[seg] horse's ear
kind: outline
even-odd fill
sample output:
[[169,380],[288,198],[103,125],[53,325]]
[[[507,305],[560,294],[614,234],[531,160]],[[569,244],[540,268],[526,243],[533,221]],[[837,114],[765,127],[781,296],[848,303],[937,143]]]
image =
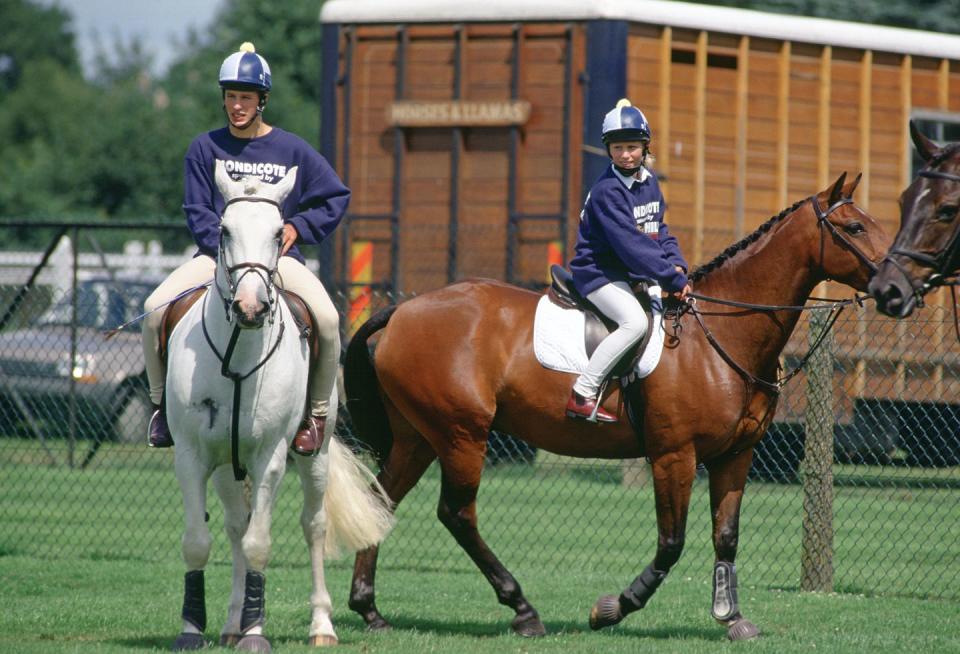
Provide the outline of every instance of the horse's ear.
[[847,173],[844,171],[836,181],[831,190],[827,201],[827,205],[830,206],[842,199],[842,192]]
[[928,161],[937,153],[939,149],[934,142],[927,138],[919,129],[912,119],[909,123],[910,134],[913,142],[923,160]]
[[228,200],[243,193],[242,186],[242,182],[237,182],[232,179],[227,171],[223,161],[217,160],[215,164],[215,182],[224,200]]
[[847,198],[851,198],[855,190],[859,184],[862,178],[862,172],[857,174],[857,175],[850,184],[847,185],[845,189]]
[[[275,201],[281,205],[291,191],[296,181],[298,171],[298,167],[294,165],[281,180],[272,186],[270,193]],[[270,184],[265,186],[269,188]]]

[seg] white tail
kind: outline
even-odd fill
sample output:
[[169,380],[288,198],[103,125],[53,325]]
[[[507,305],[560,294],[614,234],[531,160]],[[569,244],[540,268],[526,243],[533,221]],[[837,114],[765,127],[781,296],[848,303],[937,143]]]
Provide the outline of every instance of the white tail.
[[373,474],[353,453],[334,436],[329,443],[328,482],[324,498],[324,506],[327,516],[327,527],[324,548],[328,557],[339,557],[343,550],[356,552],[381,542],[393,527],[395,521],[388,496]]

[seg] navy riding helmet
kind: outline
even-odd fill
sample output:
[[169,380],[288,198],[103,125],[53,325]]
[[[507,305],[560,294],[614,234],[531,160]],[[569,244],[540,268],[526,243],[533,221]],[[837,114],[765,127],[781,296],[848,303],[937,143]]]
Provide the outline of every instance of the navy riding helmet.
[[219,74],[219,83],[222,89],[230,88],[245,90],[254,90],[264,93],[271,91],[271,73],[269,65],[263,57],[257,54],[252,43],[246,42],[240,46],[239,51],[232,54],[223,61]]
[[651,140],[652,136],[648,123],[643,113],[626,99],[620,99],[615,108],[606,114],[602,127],[602,142],[606,145],[613,142],[636,141],[647,143]]

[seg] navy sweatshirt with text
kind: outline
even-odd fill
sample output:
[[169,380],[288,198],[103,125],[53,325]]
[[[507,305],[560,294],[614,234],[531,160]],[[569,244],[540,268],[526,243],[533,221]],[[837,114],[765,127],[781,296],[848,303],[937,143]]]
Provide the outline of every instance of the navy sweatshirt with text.
[[[215,161],[222,160],[234,180],[251,174],[269,183],[277,183],[294,166],[298,167],[295,185],[283,203],[281,212],[285,223],[294,224],[301,243],[318,244],[335,229],[345,214],[350,198],[350,192],[323,156],[300,137],[276,127],[264,136],[251,139],[235,138],[227,127],[202,134],[192,142],[185,156],[184,201],[183,207],[189,228],[201,253],[215,258],[219,246],[220,222],[225,203],[214,181]],[[303,258],[295,246],[286,253],[303,262]]]
[[686,275],[677,271],[675,265],[686,271],[689,267],[680,252],[676,238],[670,234],[663,218],[666,207],[663,195],[655,175],[646,169],[641,169],[641,179],[620,175],[611,164],[590,190],[581,213],[577,240],[570,267],[576,289],[584,296],[605,285],[615,281],[635,282],[644,281],[657,283],[667,292],[681,291],[687,283]]

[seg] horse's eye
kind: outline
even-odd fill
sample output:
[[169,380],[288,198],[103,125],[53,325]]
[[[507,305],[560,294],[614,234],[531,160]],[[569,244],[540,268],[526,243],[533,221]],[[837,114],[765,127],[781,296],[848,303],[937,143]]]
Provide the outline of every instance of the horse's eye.
[[221,239],[225,240],[230,238],[230,234],[229,230],[225,227],[221,227]]
[[859,222],[851,222],[844,227],[844,230],[851,235],[860,234],[866,231],[864,225]]
[[279,228],[281,229],[278,229],[275,235],[275,240],[278,242],[282,241],[283,233],[283,228]]
[[938,221],[949,222],[955,219],[958,213],[958,205],[942,205],[937,209],[936,218]]

